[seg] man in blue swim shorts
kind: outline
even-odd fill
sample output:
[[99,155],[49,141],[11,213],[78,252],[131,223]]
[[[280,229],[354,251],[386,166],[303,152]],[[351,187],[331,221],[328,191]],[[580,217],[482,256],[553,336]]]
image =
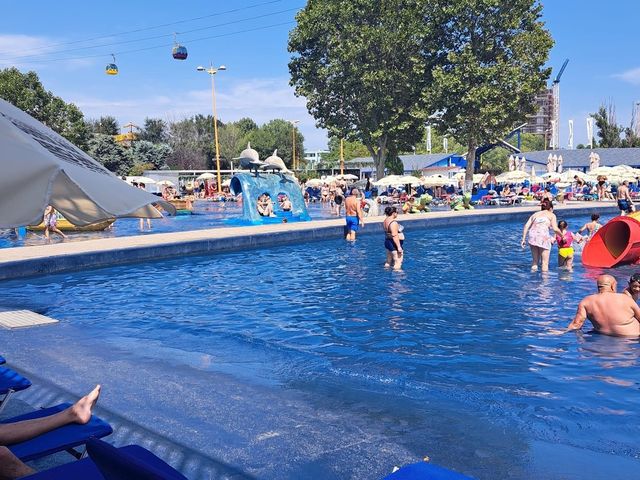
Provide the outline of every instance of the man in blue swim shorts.
[[618,188],[617,195],[617,200],[618,206],[623,216],[636,210],[635,208],[629,192],[628,181],[625,180]]
[[346,240],[351,241],[355,241],[356,237],[356,233],[360,227],[364,227],[363,214],[358,196],[359,192],[357,188],[353,188],[351,191],[350,196],[346,198],[345,202],[346,224]]

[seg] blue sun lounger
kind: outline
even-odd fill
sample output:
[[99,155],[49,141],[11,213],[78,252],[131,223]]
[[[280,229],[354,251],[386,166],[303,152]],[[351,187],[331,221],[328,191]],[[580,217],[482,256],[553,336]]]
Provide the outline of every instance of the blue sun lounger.
[[4,409],[10,398],[13,393],[23,390],[31,386],[31,381],[9,368],[5,367],[0,367],[0,393],[3,397],[0,401],[0,412]]
[[472,478],[467,476],[424,461],[404,466],[395,472],[383,478],[383,480],[473,480]]
[[[7,446],[15,456],[24,462],[40,458],[48,455],[66,450],[78,459],[83,455],[74,448],[85,445],[90,437],[101,438],[111,434],[113,430],[111,426],[103,420],[93,415],[88,423],[83,425],[77,424],[69,424],[38,436],[30,440]],[[56,406],[38,410],[19,416],[4,420],[0,423],[12,423],[18,421],[45,417],[64,410],[72,405],[68,403],[64,403]]]
[[117,480],[142,479],[167,480],[187,480],[187,478],[149,451],[139,445],[132,445],[116,448],[109,444],[97,439],[92,439],[87,442],[87,451],[90,458],[77,461],[34,474],[23,478],[23,480]]

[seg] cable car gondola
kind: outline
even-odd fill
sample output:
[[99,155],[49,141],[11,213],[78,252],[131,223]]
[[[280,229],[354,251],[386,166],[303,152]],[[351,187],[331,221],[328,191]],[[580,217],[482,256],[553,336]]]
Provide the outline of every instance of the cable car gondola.
[[113,63],[108,63],[105,69],[105,73],[108,75],[117,75],[118,73],[118,68],[116,64],[115,63],[115,57],[112,53]]
[[178,43],[177,44],[176,35],[174,32],[174,42],[175,44],[172,50],[172,57],[177,60],[183,60],[187,59],[188,55],[188,52],[186,48]]

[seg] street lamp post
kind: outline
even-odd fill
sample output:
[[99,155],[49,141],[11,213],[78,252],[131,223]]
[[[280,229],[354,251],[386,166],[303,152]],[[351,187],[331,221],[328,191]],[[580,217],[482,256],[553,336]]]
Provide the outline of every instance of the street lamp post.
[[295,171],[297,167],[296,160],[296,126],[299,122],[299,120],[291,120],[290,122],[292,126],[292,169]]
[[211,79],[212,99],[213,120],[214,134],[214,143],[216,159],[217,179],[217,190],[220,194],[222,190],[222,185],[220,167],[219,144],[218,139],[217,118],[216,107],[215,90],[214,77],[217,72],[226,70],[226,66],[222,65],[216,68],[210,62],[210,66],[208,69],[202,66],[197,66],[197,71],[209,73]]

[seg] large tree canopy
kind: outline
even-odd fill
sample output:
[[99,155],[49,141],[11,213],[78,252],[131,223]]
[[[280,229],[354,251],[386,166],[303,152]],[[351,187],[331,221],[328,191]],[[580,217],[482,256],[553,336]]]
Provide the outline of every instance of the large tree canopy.
[[[446,60],[433,71],[433,83],[426,93],[433,110],[441,111],[440,124],[468,147],[467,163],[470,167],[475,164],[475,151],[478,146],[501,138],[520,123],[525,121],[528,114],[533,113],[535,96],[544,88],[551,70],[543,67],[553,42],[540,19],[542,7],[538,0],[434,0],[434,23],[446,27],[441,29],[440,45],[447,53]],[[472,181],[473,168],[466,168],[466,183],[468,187]]]
[[0,97],[24,111],[64,137],[82,149],[86,150],[90,136],[89,129],[85,123],[82,112],[72,103],[66,103],[60,98],[55,96],[44,88],[36,73],[32,71],[23,74],[16,68],[8,68],[0,71]]
[[328,129],[333,136],[363,143],[374,159],[378,176],[383,176],[386,155],[389,149],[400,150],[409,147],[421,138],[425,116],[423,91],[430,78],[430,65],[436,49],[425,51],[423,47],[429,43],[429,30],[423,20],[426,14],[422,11],[428,3],[424,0],[309,0],[306,7],[297,14],[297,25],[290,34],[288,49],[293,55],[289,65],[291,80],[297,95],[306,97],[308,109],[317,121],[317,125]]

